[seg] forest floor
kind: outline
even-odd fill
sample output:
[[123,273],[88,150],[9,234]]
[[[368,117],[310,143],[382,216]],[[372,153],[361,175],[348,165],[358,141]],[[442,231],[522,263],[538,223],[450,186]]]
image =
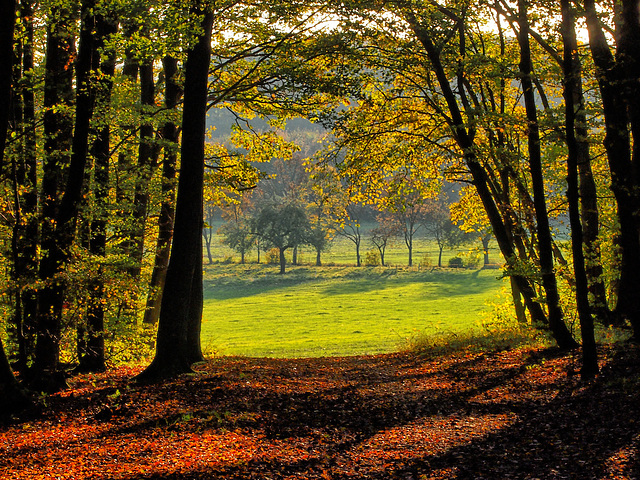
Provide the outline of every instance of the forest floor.
[[120,369],[97,375],[84,375],[70,380],[70,389],[48,398],[41,410],[0,427],[0,477],[4,479],[148,479],[153,478],[200,479],[640,479],[640,353],[638,347],[627,345],[601,348],[602,372],[594,381],[582,382],[577,374],[579,357],[546,350],[519,349],[497,353],[459,352],[429,359],[403,353],[373,356],[302,359],[261,359],[222,357],[197,366],[197,372],[163,384],[140,386],[130,380],[139,369]]

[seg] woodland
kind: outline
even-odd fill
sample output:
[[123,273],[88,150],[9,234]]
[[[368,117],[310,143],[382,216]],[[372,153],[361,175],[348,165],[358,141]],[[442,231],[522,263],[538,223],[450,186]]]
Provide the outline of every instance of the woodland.
[[[110,375],[112,351],[124,351],[145,335],[155,352],[152,362],[127,377],[136,390],[187,381],[204,358],[200,341],[203,300],[203,266],[209,206],[224,213],[227,242],[238,251],[275,249],[285,275],[285,251],[312,244],[320,266],[322,251],[337,233],[348,237],[358,246],[362,211],[374,212],[378,228],[378,252],[383,264],[385,243],[391,234],[404,238],[411,256],[411,239],[420,218],[444,218],[449,228],[496,242],[510,286],[510,312],[520,323],[548,335],[561,362],[576,361],[575,368],[556,367],[568,378],[545,377],[541,382],[563,382],[586,403],[595,378],[618,356],[596,344],[595,328],[624,330],[631,343],[618,348],[637,372],[636,343],[640,338],[640,150],[634,139],[640,136],[640,4],[636,1],[410,0],[322,2],[298,1],[4,0],[0,7],[0,156],[0,412],[4,418],[67,401],[68,415],[93,415],[95,419],[130,415],[122,384],[106,393],[114,405],[88,414],[78,382]],[[191,435],[192,421],[217,422],[232,431],[262,419],[262,406],[249,398],[242,401],[258,410],[231,421],[199,410],[166,420],[181,435]],[[316,442],[355,444],[343,417],[328,431],[304,418]],[[408,402],[394,406],[381,426],[407,429],[414,417],[397,412],[430,405]],[[572,400],[550,387],[530,402],[561,411]],[[268,192],[278,182],[277,169],[293,172],[295,166],[304,178],[295,189]],[[637,373],[624,378],[616,411],[636,415],[622,397],[637,394]],[[443,384],[472,376],[474,361],[441,360],[456,364]],[[345,459],[337,455],[332,466],[314,465],[316,478],[329,478]],[[516,421],[494,404],[482,406],[498,423]],[[596,478],[603,470],[585,470],[587,476],[543,472],[546,478]],[[215,130],[218,111],[233,118],[228,133]],[[275,438],[298,436],[270,416]],[[297,383],[301,403],[314,373],[309,370]],[[332,392],[366,387],[345,381]],[[312,126],[303,131],[290,128],[302,119]],[[376,370],[362,369],[362,382],[370,381]],[[464,410],[462,401],[452,389],[449,400]],[[222,374],[209,372],[198,389]],[[285,361],[268,368],[296,370]],[[527,360],[519,359],[518,372],[527,372]],[[136,428],[123,424],[113,428],[122,433]],[[344,397],[331,393],[325,406]],[[465,469],[459,478],[479,478]],[[291,405],[302,417],[305,404]]]

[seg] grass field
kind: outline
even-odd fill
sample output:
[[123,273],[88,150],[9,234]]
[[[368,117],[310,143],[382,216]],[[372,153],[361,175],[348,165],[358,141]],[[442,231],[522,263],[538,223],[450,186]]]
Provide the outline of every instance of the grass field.
[[225,355],[295,357],[370,354],[392,351],[405,343],[407,339],[419,333],[431,334],[462,333],[479,328],[479,321],[488,308],[487,300],[496,298],[502,285],[495,270],[425,271],[375,267],[292,267],[286,275],[279,275],[273,265],[213,265],[206,270],[204,316],[202,343],[207,352]]
[[[221,244],[219,238],[214,238],[212,253],[215,264],[205,266],[204,315],[202,330],[202,342],[204,350],[212,354],[281,357],[310,357],[382,353],[393,351],[406,344],[407,339],[420,334],[432,335],[466,333],[478,329],[483,313],[488,311],[487,302],[496,299],[503,284],[498,270],[460,269],[437,269],[424,266],[406,268],[407,250],[399,241],[388,249],[387,258],[391,267],[355,267],[354,245],[340,236],[323,256],[324,267],[312,266],[315,256],[310,249],[302,249],[302,266],[287,266],[287,274],[279,276],[277,265],[256,264],[255,252],[247,257],[247,265],[238,265],[238,256]],[[417,238],[415,244],[414,256],[416,265],[426,257],[437,264],[437,246],[426,238]],[[457,252],[446,250],[443,264]],[[362,252],[370,248],[364,237]]]

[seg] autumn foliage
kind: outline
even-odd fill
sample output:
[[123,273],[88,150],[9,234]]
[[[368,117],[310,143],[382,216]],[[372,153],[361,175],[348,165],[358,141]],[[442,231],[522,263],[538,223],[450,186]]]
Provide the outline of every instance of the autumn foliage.
[[640,381],[636,366],[640,357],[637,346],[601,349],[603,363],[601,376],[587,383],[574,374],[579,367],[575,357],[551,351],[521,349],[498,353],[457,353],[430,359],[407,354],[317,359],[269,359],[219,358],[197,366],[197,372],[163,384],[139,386],[129,380],[139,370],[130,368],[72,378],[72,388],[47,398],[39,413],[12,420],[0,429],[0,477],[4,479],[56,478],[61,479],[153,478],[214,479],[341,479],[345,478],[402,479],[597,479],[639,479],[640,415]]

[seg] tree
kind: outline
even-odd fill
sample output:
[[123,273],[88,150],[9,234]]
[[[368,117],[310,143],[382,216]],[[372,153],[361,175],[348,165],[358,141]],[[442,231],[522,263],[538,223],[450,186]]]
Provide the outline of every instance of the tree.
[[252,230],[250,219],[236,215],[230,219],[217,230],[223,235],[222,242],[241,255],[241,264],[245,264],[246,253],[250,251],[255,245],[255,239]]
[[[4,68],[0,75],[0,168],[4,166],[3,161],[8,123],[9,111],[13,52],[13,33],[16,19],[15,2],[9,1],[3,3],[0,10],[0,57]],[[22,408],[28,407],[31,402],[17,381],[8,362],[2,339],[0,339],[0,389],[2,396],[0,403],[0,415],[8,415]]]
[[579,173],[578,166],[580,159],[580,146],[577,139],[577,117],[576,112],[585,108],[584,103],[575,103],[583,101],[579,84],[580,69],[577,63],[577,45],[574,14],[569,0],[561,0],[562,18],[562,33],[564,49],[564,65],[565,85],[564,90],[566,125],[566,140],[568,148],[567,167],[567,196],[572,237],[572,250],[574,267],[577,309],[581,328],[583,356],[582,377],[587,379],[595,376],[598,372],[597,352],[594,334],[594,326],[588,298],[589,290],[583,248],[583,232],[580,214],[579,185]]
[[202,315],[202,245],[203,201],[205,152],[204,148],[211,38],[214,16],[213,11],[196,1],[189,13],[200,20],[200,33],[194,45],[189,49],[185,66],[185,74],[181,152],[181,165],[176,204],[174,235],[165,284],[165,291],[169,291],[172,295],[163,295],[158,326],[156,353],[153,362],[137,377],[138,381],[154,381],[190,371],[192,363],[202,359],[200,344],[200,327]]
[[[167,267],[169,260],[175,211],[174,206],[176,191],[176,173],[179,133],[174,117],[169,117],[162,127],[162,137],[165,142],[163,147],[162,186],[162,200],[158,222],[158,232],[154,265],[150,282],[144,318],[144,324],[156,324],[159,317],[163,289],[165,284]],[[178,73],[178,62],[176,58],[167,54],[163,59],[163,66],[165,81],[165,107],[174,113],[182,93],[177,77]]]
[[285,254],[286,250],[309,242],[310,232],[310,227],[308,219],[303,208],[294,204],[288,203],[283,205],[267,205],[258,212],[254,220],[254,234],[260,238],[263,244],[268,247],[277,248],[279,253],[280,274],[284,274],[286,266]]
[[[94,15],[95,43],[91,61],[91,71],[97,72],[99,80],[95,81],[95,107],[101,118],[92,129],[93,138],[90,153],[94,160],[94,206],[90,223],[89,252],[97,257],[100,262],[105,262],[107,253],[107,223],[109,199],[110,125],[103,120],[110,105],[116,58],[115,52],[105,46],[118,29],[112,12],[95,11]],[[80,323],[78,330],[78,371],[102,371],[106,369],[105,358],[105,265],[99,264],[95,277],[89,283],[89,304],[87,308],[86,324]]]
[[[75,117],[71,149],[71,156],[67,172],[63,196],[55,206],[54,227],[48,236],[44,238],[42,245],[44,253],[40,266],[41,277],[47,282],[44,288],[40,291],[36,351],[34,366],[38,376],[34,380],[41,391],[56,391],[66,384],[58,369],[62,324],[62,311],[65,286],[60,277],[60,273],[69,260],[70,249],[74,241],[88,156],[89,130],[95,104],[95,88],[90,77],[92,58],[97,53],[96,5],[92,0],[84,0],[81,5],[81,25],[76,64],[76,82],[78,89],[76,94]],[[69,49],[70,38],[56,37],[54,48]],[[67,65],[61,65],[56,62],[55,69],[66,69]],[[70,52],[66,51],[61,60],[68,58]],[[67,132],[59,132],[63,141]],[[61,126],[53,125],[54,131]]]
[[4,167],[4,154],[11,101],[11,78],[13,59],[14,55],[13,48],[13,39],[16,17],[16,0],[9,0],[4,2],[0,8],[0,33],[0,62],[4,67],[5,70],[0,78],[0,167]]
[[[420,151],[425,159],[439,158],[441,168],[474,185],[502,253],[535,323],[551,329],[561,348],[573,348],[577,345],[570,332],[555,310],[550,322],[538,299],[536,276],[530,275],[531,267],[537,268],[539,254],[534,236],[545,228],[537,229],[536,203],[529,193],[532,172],[537,175],[536,169],[521,169],[532,160],[522,156],[530,153],[521,140],[530,138],[521,126],[529,124],[520,105],[514,105],[512,118],[507,115],[506,100],[514,84],[502,74],[510,68],[516,68],[524,55],[513,42],[506,42],[503,36],[470,29],[478,10],[453,4],[427,8],[417,2],[393,2],[393,16],[385,16],[388,5],[358,5],[348,14],[362,17],[367,27],[359,30],[360,36],[354,36],[359,43],[361,55],[354,55],[354,61],[363,62],[372,70],[385,72],[369,78],[356,112],[370,112],[366,117],[348,112],[340,117],[338,139],[343,145],[360,140],[360,146],[347,156],[352,178],[358,178],[356,171],[362,171],[363,184],[368,184],[386,176],[389,164],[373,152],[388,151],[397,163],[404,156],[420,169],[419,179],[437,175],[439,170],[427,168],[438,163],[416,162]],[[550,304],[556,303],[552,281],[548,278]],[[509,134],[508,142],[499,143],[502,134]],[[516,216],[521,205],[526,216]],[[538,194],[538,207],[543,206]],[[354,21],[347,22],[353,30]],[[487,56],[495,59],[486,63]]]
[[441,201],[431,201],[423,222],[425,230],[434,238],[439,248],[438,263],[438,267],[442,269],[442,256],[444,248],[448,246],[456,246],[460,244],[464,236],[464,232],[452,221],[448,206]]
[[381,207],[393,215],[400,226],[403,238],[408,251],[408,265],[410,268],[413,264],[413,245],[414,237],[424,225],[425,216],[427,212],[427,204],[428,187],[422,184],[420,180],[416,180],[408,173],[403,172],[396,175],[386,183],[385,193],[380,198],[380,202]]
[[[638,194],[638,168],[632,160],[631,143],[629,128],[629,113],[624,96],[632,93],[634,89],[619,88],[623,85],[633,85],[638,81],[632,77],[635,66],[627,71],[629,82],[625,80],[623,67],[617,59],[625,58],[625,54],[615,57],[607,41],[607,37],[595,1],[585,0],[584,7],[589,37],[589,46],[596,69],[596,73],[602,105],[605,129],[604,143],[611,173],[611,189],[616,199],[618,220],[620,225],[620,239],[621,257],[619,265],[620,271],[620,279],[617,295],[617,302],[614,312],[621,317],[630,320],[634,328],[636,338],[640,338],[640,297],[636,293],[640,280],[640,239],[638,233],[640,229],[637,218],[640,202]],[[626,24],[629,32],[637,29],[637,23],[630,18]],[[637,6],[632,6],[630,1],[623,10],[627,15],[637,10]],[[634,36],[625,34],[627,40]],[[633,55],[628,59],[633,63]],[[637,111],[634,114],[637,121]]]
[[339,227],[337,231],[337,234],[346,238],[354,244],[356,256],[356,266],[358,267],[362,266],[362,262],[360,250],[362,240],[361,223],[364,212],[364,206],[354,203],[349,203],[343,206],[342,206],[338,214]]
[[403,230],[402,226],[393,215],[390,215],[384,212],[379,212],[376,217],[377,222],[377,226],[370,231],[370,240],[374,247],[378,250],[380,257],[380,262],[382,266],[386,266],[385,259],[386,248],[394,238],[398,236]]
[[14,221],[11,244],[13,268],[11,272],[12,280],[15,287],[15,299],[13,317],[17,347],[17,357],[18,369],[23,372],[27,372],[31,364],[34,350],[34,337],[37,312],[37,293],[35,287],[38,269],[38,244],[39,240],[37,126],[34,69],[34,18],[33,7],[29,1],[21,1],[19,5],[19,23],[23,27],[15,40],[16,48],[14,74],[12,129],[16,138],[12,141],[11,170],[13,197]]

